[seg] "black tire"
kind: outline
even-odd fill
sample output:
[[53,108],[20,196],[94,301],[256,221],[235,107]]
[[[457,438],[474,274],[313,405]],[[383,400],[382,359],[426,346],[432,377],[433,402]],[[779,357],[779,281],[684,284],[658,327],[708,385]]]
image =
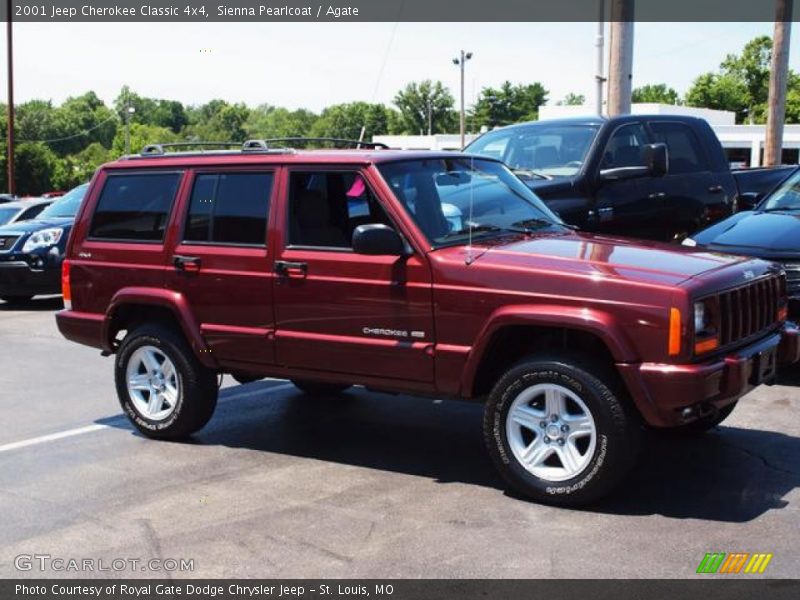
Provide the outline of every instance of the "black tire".
[[353,386],[346,384],[336,384],[304,380],[291,380],[294,385],[306,394],[314,397],[335,396],[340,394]]
[[[185,438],[205,426],[212,416],[217,403],[218,385],[216,373],[200,364],[181,334],[167,327],[159,325],[144,325],[135,329],[124,338],[115,360],[115,380],[118,397],[124,412],[138,430],[146,436],[154,439],[173,440]],[[126,375],[128,364],[135,351],[145,346],[154,347],[173,362],[178,383],[178,394],[174,409],[166,419],[152,420],[137,409],[128,390]]]
[[9,295],[0,297],[3,300],[7,303],[13,305],[18,305],[27,303],[32,300],[33,296],[29,295]]
[[[595,501],[611,491],[636,463],[641,437],[641,419],[622,393],[616,391],[616,379],[610,370],[582,357],[564,356],[534,356],[525,359],[511,368],[497,381],[488,398],[484,415],[484,437],[490,456],[503,479],[519,494],[539,502],[564,506],[575,506]],[[552,384],[571,393],[583,403],[594,421],[595,429],[594,451],[587,441],[581,460],[586,463],[572,478],[561,480],[553,480],[539,477],[525,467],[516,456],[510,445],[507,418],[514,401],[522,391],[540,384]],[[540,436],[553,448],[541,466],[545,466],[559,450],[556,446],[573,434],[558,434],[558,440],[548,439],[547,426],[553,421],[543,420],[538,426],[546,425],[529,438],[536,440]],[[564,468],[559,452],[557,462]],[[566,403],[579,408],[573,400]],[[577,447],[577,441],[573,439],[572,445]],[[570,421],[558,421],[566,425]]]
[[714,414],[708,415],[692,422],[675,427],[662,430],[658,430],[671,434],[690,436],[701,435],[709,431],[717,426],[725,420],[734,410],[738,402],[737,401],[723,407]]

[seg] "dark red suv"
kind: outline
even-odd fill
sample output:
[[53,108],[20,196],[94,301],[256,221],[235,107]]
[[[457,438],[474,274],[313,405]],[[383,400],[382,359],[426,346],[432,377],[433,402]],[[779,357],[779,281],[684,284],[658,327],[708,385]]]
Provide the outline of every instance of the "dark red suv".
[[298,151],[250,141],[236,151],[177,152],[159,145],[101,168],[95,176],[72,233],[63,270],[63,292],[67,308],[56,316],[65,337],[116,354],[116,385],[121,405],[136,427],[147,436],[166,440],[186,436],[204,427],[214,412],[220,372],[247,381],[267,376],[290,379],[307,394],[334,395],[354,385],[414,395],[469,399],[485,403],[484,437],[501,475],[516,491],[541,501],[568,505],[594,500],[612,488],[635,461],[642,425],[699,432],[719,424],[748,390],[773,378],[777,362],[795,363],[800,356],[797,329],[785,323],[786,294],[784,273],[773,263],[662,245],[583,234],[569,228],[499,161],[464,154],[367,150]]

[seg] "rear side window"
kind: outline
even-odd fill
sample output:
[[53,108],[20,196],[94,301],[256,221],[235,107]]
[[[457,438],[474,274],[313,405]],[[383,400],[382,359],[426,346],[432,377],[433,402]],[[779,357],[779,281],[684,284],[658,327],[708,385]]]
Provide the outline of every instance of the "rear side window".
[[669,174],[684,174],[709,170],[700,144],[691,128],[681,123],[673,122],[658,122],[649,124],[654,135],[654,142],[667,144],[669,160]]
[[96,207],[90,230],[90,237],[100,239],[128,240],[156,242],[163,240],[166,226],[181,176],[180,172],[139,174],[111,175],[107,178]]
[[196,177],[192,194],[184,237],[184,241],[226,244],[265,245],[268,213],[273,180],[272,173],[221,173],[219,174],[201,174]]

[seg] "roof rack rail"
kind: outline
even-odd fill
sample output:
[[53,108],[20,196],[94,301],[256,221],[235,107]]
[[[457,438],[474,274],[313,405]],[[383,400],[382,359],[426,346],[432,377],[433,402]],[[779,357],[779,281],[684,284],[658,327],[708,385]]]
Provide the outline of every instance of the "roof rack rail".
[[203,148],[207,147],[220,148],[229,148],[240,147],[242,144],[235,142],[212,142],[188,141],[186,142],[178,142],[162,143],[148,144],[141,150],[141,155],[161,155],[166,154],[167,149],[175,148],[198,147]]
[[389,145],[379,142],[370,142],[343,138],[329,137],[283,137],[279,138],[272,138],[261,140],[250,140],[254,142],[257,141],[266,144],[267,148],[271,143],[321,143],[319,142],[353,146],[356,148],[375,149],[390,149]]

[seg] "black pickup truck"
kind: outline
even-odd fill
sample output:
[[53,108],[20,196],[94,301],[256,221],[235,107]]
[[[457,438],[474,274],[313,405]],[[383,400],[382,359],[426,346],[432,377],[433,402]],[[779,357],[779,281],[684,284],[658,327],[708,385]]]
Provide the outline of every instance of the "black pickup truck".
[[490,131],[466,146],[467,152],[501,159],[514,169],[530,188],[567,222],[588,231],[660,240],[680,239],[741,209],[749,209],[794,171],[796,167],[731,171],[721,144],[706,121],[693,117],[673,115],[629,115],[615,118],[593,117],[539,121],[514,125]]

